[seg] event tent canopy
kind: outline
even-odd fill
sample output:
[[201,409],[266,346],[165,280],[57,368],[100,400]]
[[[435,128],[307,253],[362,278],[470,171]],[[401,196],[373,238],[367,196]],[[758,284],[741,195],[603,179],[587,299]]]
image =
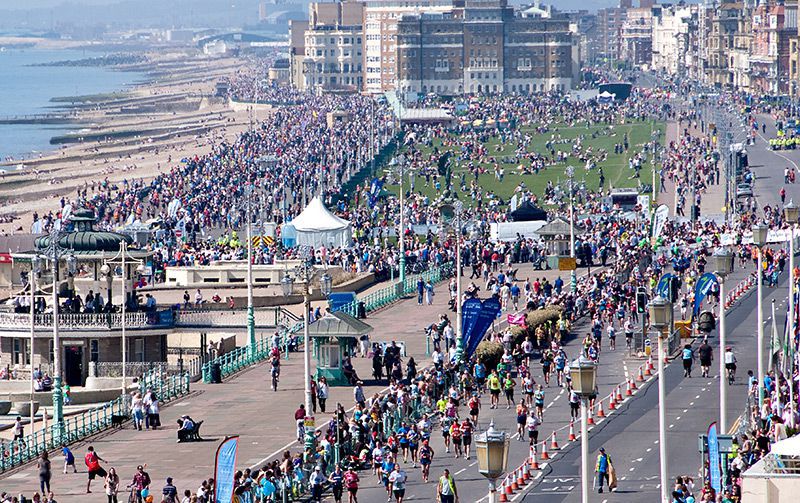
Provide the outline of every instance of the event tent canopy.
[[523,222],[547,220],[547,215],[545,211],[535,206],[529,201],[525,199],[517,208],[509,214],[510,219],[515,222]]
[[351,229],[350,222],[336,216],[327,209],[319,198],[315,197],[311,200],[306,208],[290,222],[296,233],[296,245],[307,245],[315,247],[325,246],[332,248],[349,246],[351,242]]

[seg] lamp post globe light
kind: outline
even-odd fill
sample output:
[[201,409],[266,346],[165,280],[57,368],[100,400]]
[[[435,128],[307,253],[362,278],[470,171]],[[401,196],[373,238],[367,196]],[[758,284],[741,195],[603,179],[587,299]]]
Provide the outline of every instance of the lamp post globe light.
[[589,500],[590,483],[589,485],[589,466],[588,413],[589,401],[596,396],[597,384],[597,366],[591,359],[581,356],[570,365],[570,373],[571,383],[573,390],[581,399],[581,499],[582,503],[587,503]]
[[658,385],[659,407],[659,446],[661,502],[666,503],[670,502],[669,486],[667,476],[668,472],[666,446],[666,425],[664,363],[666,356],[664,345],[665,335],[662,330],[669,325],[672,316],[673,304],[659,295],[652,299],[649,305],[650,324],[657,331],[658,347]]
[[[309,247],[303,247],[300,254],[300,263],[294,270],[294,279],[287,273],[280,281],[282,292],[286,297],[292,294],[295,282],[303,286],[303,322],[304,347],[303,351],[304,363],[304,401],[306,413],[305,424],[305,449],[314,449],[315,443],[315,425],[312,413],[311,378],[309,323],[310,297],[313,290],[313,282],[315,274],[313,263],[313,250]],[[327,297],[332,291],[332,276],[326,272],[319,279],[319,288],[323,296]]]
[[489,480],[489,492],[488,499],[489,503],[496,503],[497,499],[496,480],[506,472],[508,463],[508,456],[510,441],[510,437],[503,431],[495,429],[493,419],[488,428],[485,432],[475,435],[474,439],[479,473]]
[[[794,275],[795,264],[794,259],[795,229],[800,218],[800,208],[790,199],[789,203],[784,206],[784,221],[789,224],[789,274],[790,278],[789,285],[789,302],[788,327],[795,327],[795,285],[796,279]],[[795,413],[794,415],[795,401],[793,386],[789,386],[790,395],[789,400],[790,406],[792,410],[790,426],[795,427]],[[788,353],[784,355],[785,360],[789,362],[794,362],[794,343],[788,344]]]
[[726,248],[718,248],[713,255],[711,263],[713,270],[719,281],[719,296],[720,300],[719,309],[719,349],[718,358],[719,362],[720,414],[719,427],[720,431],[727,431],[727,383],[724,378],[725,374],[726,328],[725,321],[725,278],[732,272],[734,256],[732,252]]
[[757,252],[757,355],[758,391],[759,409],[763,405],[764,393],[764,382],[765,372],[764,353],[763,348],[764,344],[763,293],[763,282],[762,247],[767,243],[767,238],[768,226],[756,223],[752,227],[753,245],[756,246]]

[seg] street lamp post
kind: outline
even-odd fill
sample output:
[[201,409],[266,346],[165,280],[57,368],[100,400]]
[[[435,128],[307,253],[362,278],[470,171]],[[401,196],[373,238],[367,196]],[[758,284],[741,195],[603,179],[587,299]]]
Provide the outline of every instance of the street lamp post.
[[[313,281],[315,273],[313,262],[313,251],[309,246],[301,251],[301,262],[295,269],[295,279],[286,274],[280,281],[284,296],[288,297],[292,293],[295,282],[303,286],[303,301],[304,311],[303,315],[304,327],[304,384],[305,408],[311,424],[307,424],[305,430],[305,449],[314,448],[315,440],[315,429],[313,425],[311,385],[311,376],[309,324],[310,296],[313,291]],[[320,291],[326,297],[331,293],[332,285],[332,277],[326,272],[320,278]]]
[[666,425],[665,394],[664,361],[666,357],[664,346],[664,338],[663,329],[669,325],[673,305],[661,296],[657,296],[650,303],[649,309],[650,313],[650,323],[657,330],[658,342],[658,384],[659,406],[659,444],[661,503],[669,503],[669,498],[668,474],[666,444]]
[[255,347],[256,343],[255,336],[254,305],[253,295],[253,269],[252,271],[253,257],[252,228],[251,197],[253,189],[252,185],[248,184],[246,188],[247,198],[247,265],[247,323],[248,347],[251,354],[255,354]]
[[34,395],[35,391],[34,384],[34,364],[33,357],[35,353],[35,306],[36,302],[35,298],[36,282],[36,278],[41,272],[42,261],[38,255],[34,255],[31,259],[31,268],[29,280],[30,292],[30,350],[29,354],[31,375],[30,386],[30,416],[31,432],[34,432]]
[[597,365],[591,360],[583,356],[571,364],[570,373],[573,390],[581,399],[581,499],[582,503],[588,503],[589,499],[589,466],[588,413],[589,401],[595,398],[597,393],[596,390]]
[[[790,226],[789,249],[789,317],[788,321],[789,331],[788,342],[787,346],[788,352],[784,356],[784,362],[788,362],[789,375],[791,380],[794,357],[795,313],[795,283],[796,279],[794,275],[794,251],[795,229],[797,224],[800,219],[800,208],[791,201],[784,208],[784,216],[786,221]],[[789,400],[791,413],[790,426],[795,427],[795,415],[794,386],[789,385]]]
[[442,206],[440,212],[444,220],[449,217],[454,227],[455,234],[456,270],[455,274],[456,282],[456,327],[455,331],[456,341],[456,348],[455,359],[457,364],[461,363],[463,355],[462,318],[461,287],[461,220],[463,209],[463,202],[456,200],[451,204],[447,203]]
[[405,267],[406,260],[405,255],[405,244],[404,240],[405,232],[405,207],[404,184],[404,178],[405,164],[406,160],[405,155],[401,154],[397,159],[400,175],[400,195],[399,199],[400,209],[400,220],[399,225],[400,229],[399,244],[400,257],[399,262],[400,269],[399,276],[400,285],[405,285],[406,272]]
[[712,258],[714,271],[719,280],[719,352],[718,356],[719,364],[719,389],[720,393],[719,402],[720,412],[719,427],[719,431],[723,432],[727,432],[727,385],[725,377],[726,328],[725,321],[725,280],[728,274],[732,273],[734,256],[728,249],[720,248],[714,254]]
[[489,485],[488,503],[497,503],[498,499],[496,484],[497,479],[505,473],[507,468],[510,439],[506,432],[495,429],[493,419],[485,432],[477,434],[474,439],[479,473],[488,479]]
[[[575,257],[575,245],[574,222],[574,199],[573,194],[574,172],[575,171],[573,166],[567,166],[566,170],[566,174],[569,180],[569,214],[570,236],[570,257],[574,259]],[[570,273],[570,288],[573,295],[577,289],[577,280],[575,270],[573,267]]]
[[757,249],[757,321],[758,325],[757,330],[757,353],[758,389],[759,409],[763,405],[764,393],[764,379],[765,375],[763,350],[764,340],[763,300],[762,295],[763,284],[762,247],[766,244],[767,238],[768,226],[761,224],[752,225],[753,243]]

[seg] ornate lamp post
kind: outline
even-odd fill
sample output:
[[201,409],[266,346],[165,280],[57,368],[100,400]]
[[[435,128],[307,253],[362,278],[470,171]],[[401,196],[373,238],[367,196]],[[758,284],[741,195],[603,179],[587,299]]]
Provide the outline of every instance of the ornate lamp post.
[[724,378],[725,372],[726,333],[725,316],[725,277],[732,272],[734,256],[727,248],[721,248],[716,251],[712,257],[712,262],[714,273],[718,278],[720,287],[719,294],[720,298],[719,313],[719,351],[718,358],[719,362],[720,414],[719,431],[727,432],[727,384]]
[[127,391],[127,364],[126,313],[128,300],[127,287],[128,276],[127,267],[129,261],[137,264],[136,272],[141,275],[144,271],[144,265],[143,261],[130,255],[127,248],[128,242],[124,239],[120,241],[120,250],[115,256],[106,261],[100,270],[107,282],[108,286],[108,303],[113,306],[112,297],[112,287],[115,268],[110,266],[110,264],[120,264],[121,269],[122,291],[121,314],[121,345],[122,367],[121,395],[126,395]]
[[[303,316],[304,324],[304,389],[306,414],[305,447],[313,450],[315,442],[315,434],[314,421],[312,409],[310,357],[311,351],[310,347],[309,326],[310,296],[313,292],[313,282],[316,272],[313,265],[313,250],[309,247],[305,247],[301,253],[301,262],[294,270],[294,279],[287,273],[281,280],[282,293],[287,297],[292,294],[295,283],[303,287],[302,291],[304,310]],[[326,271],[319,279],[320,292],[327,297],[332,291],[332,278]]]
[[[574,199],[573,194],[574,174],[575,170],[573,166],[567,166],[565,171],[569,181],[569,214],[570,236],[570,257],[575,259],[575,245],[574,222]],[[573,294],[577,291],[577,280],[574,267],[570,273],[570,289]]]
[[507,468],[510,437],[503,431],[495,430],[493,419],[487,430],[475,436],[475,446],[479,473],[489,480],[489,492],[488,499],[489,503],[497,503],[497,494],[496,483],[497,479],[505,473]]
[[663,329],[669,326],[672,314],[673,305],[661,296],[657,296],[649,303],[650,324],[657,330],[658,344],[658,383],[659,405],[659,443],[661,502],[669,503],[669,488],[667,476],[668,471],[667,464],[666,441],[665,393],[664,362],[666,356],[664,348],[664,340],[665,336]]
[[[59,330],[59,294],[58,289],[59,263],[66,250],[60,246],[59,241],[66,233],[59,229],[53,229],[47,239],[43,254],[51,262],[52,278],[52,288],[53,324],[52,328],[54,353],[53,366],[53,419],[56,424],[63,424],[63,406],[61,344]],[[75,274],[77,267],[77,260],[71,251],[65,259],[66,270],[69,275]]]
[[570,374],[573,390],[581,399],[581,499],[582,503],[588,503],[589,497],[589,474],[588,413],[589,401],[596,396],[596,389],[597,365],[590,359],[582,356],[570,365]]
[[30,386],[30,417],[31,431],[34,432],[34,395],[35,391],[34,384],[34,364],[33,357],[35,353],[35,330],[36,280],[37,276],[41,273],[42,265],[42,260],[38,255],[34,255],[31,259],[31,268],[29,280],[30,294],[30,350],[29,354],[31,375]]
[[764,343],[763,296],[762,292],[763,284],[762,247],[767,243],[767,238],[768,226],[761,224],[752,225],[753,243],[757,248],[757,346],[758,389],[759,407],[763,406],[764,390],[764,358],[763,349]]
[[463,210],[463,202],[456,200],[451,204],[447,203],[440,206],[440,212],[444,220],[451,224],[454,230],[456,241],[456,270],[455,274],[457,290],[456,295],[456,327],[455,331],[456,341],[456,348],[455,359],[458,364],[462,363],[463,353],[463,340],[462,331],[461,270],[461,218]]
[[[795,312],[795,285],[796,279],[794,275],[794,250],[795,232],[797,224],[800,219],[800,208],[790,199],[789,203],[784,207],[784,219],[790,226],[789,251],[789,315],[788,324],[790,328],[790,334],[788,346],[788,353],[784,355],[784,361],[788,363],[788,368],[791,369],[794,356],[795,345],[794,340]],[[789,386],[790,398],[790,407],[792,411],[790,422],[791,427],[795,426],[794,413],[795,403],[793,386]]]

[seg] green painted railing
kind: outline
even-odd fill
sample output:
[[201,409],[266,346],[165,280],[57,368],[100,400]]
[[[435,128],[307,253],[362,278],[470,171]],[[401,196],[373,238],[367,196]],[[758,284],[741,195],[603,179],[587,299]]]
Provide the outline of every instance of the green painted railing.
[[440,266],[434,267],[420,274],[408,276],[402,284],[396,283],[362,297],[342,306],[338,309],[356,317],[358,316],[358,306],[362,301],[365,305],[365,310],[368,312],[376,310],[398,301],[404,296],[415,292],[417,283],[420,277],[425,281],[429,280],[434,284],[452,275],[454,267],[452,263],[447,263]]
[[[4,471],[36,459],[42,452],[60,449],[62,445],[74,443],[112,427],[114,417],[129,417],[128,396],[121,396],[100,406],[65,418],[62,423],[53,422],[45,428],[37,430],[25,436],[22,441],[17,440],[0,442],[0,471]],[[154,391],[162,403],[172,400],[189,392],[189,374],[164,376],[154,371],[144,375],[139,383],[141,391],[149,388]]]
[[[239,347],[207,362],[202,367],[202,378],[205,383],[212,383],[212,368],[216,365],[220,365],[221,379],[229,376],[254,364],[268,359],[271,353],[270,339],[262,337],[261,339],[257,340],[254,349],[247,346]],[[288,359],[289,349],[289,342],[292,335],[302,329],[304,322],[301,320],[296,322],[289,327],[284,327],[279,331],[280,339],[280,346],[284,348],[284,354]]]

